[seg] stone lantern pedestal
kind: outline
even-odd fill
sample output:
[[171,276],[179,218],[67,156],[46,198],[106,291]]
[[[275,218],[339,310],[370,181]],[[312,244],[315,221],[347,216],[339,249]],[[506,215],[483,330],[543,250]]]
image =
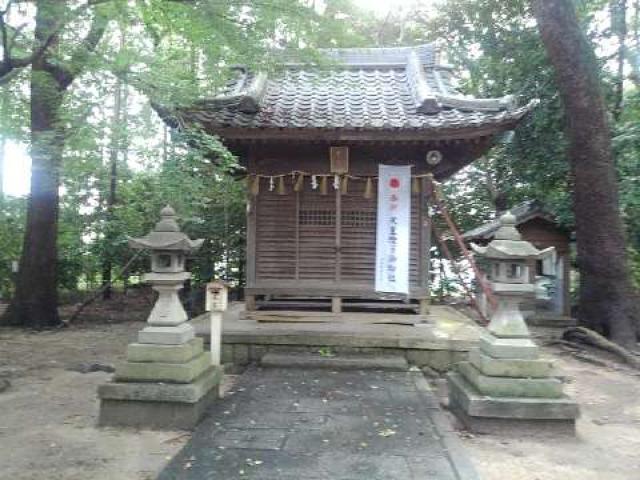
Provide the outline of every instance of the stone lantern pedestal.
[[523,241],[515,227],[515,218],[509,213],[501,218],[501,227],[496,234],[494,240],[485,247],[472,246],[476,252],[490,260],[490,270],[487,275],[497,302],[497,307],[485,332],[481,335],[479,347],[470,351],[468,361],[459,363],[448,376],[450,409],[471,430],[483,433],[501,432],[512,424],[520,429],[524,426],[549,428],[573,433],[579,412],[577,404],[563,393],[563,382],[555,376],[552,361],[540,357],[539,347],[533,342],[518,305],[534,293],[527,261],[539,253],[529,242]]
[[158,298],[147,321],[149,325],[139,332],[137,342],[128,345],[126,362],[117,366],[114,380],[99,387],[100,408],[99,423],[103,425],[161,429],[191,429],[198,423],[207,408],[218,396],[218,389],[222,376],[222,367],[212,364],[210,353],[204,351],[202,338],[196,338],[193,327],[186,322],[187,316],[177,294],[191,274],[184,271],[185,255],[198,249],[202,245],[202,240],[193,241],[180,231],[175,220],[175,213],[169,206],[161,211],[161,219],[151,233],[141,239],[130,239],[130,245],[134,248],[150,249],[152,259],[152,272],[142,278],[158,293]]

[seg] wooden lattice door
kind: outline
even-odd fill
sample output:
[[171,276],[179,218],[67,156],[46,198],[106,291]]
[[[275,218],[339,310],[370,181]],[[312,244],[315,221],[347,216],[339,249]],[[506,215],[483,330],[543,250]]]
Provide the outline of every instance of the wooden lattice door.
[[[260,282],[289,281],[292,286],[327,286],[327,284],[352,286],[361,291],[373,291],[375,280],[376,232],[376,219],[377,201],[375,189],[370,198],[365,198],[364,193],[366,183],[362,181],[350,181],[346,193],[339,193],[330,184],[327,193],[322,194],[320,188],[312,189],[310,183],[305,182],[304,190],[297,192],[290,190],[283,196],[274,191],[261,191],[257,204],[256,227],[256,280]],[[410,284],[414,287],[426,287],[428,260],[428,232],[423,225],[426,208],[423,195],[413,193],[411,202]]]
[[375,276],[376,235],[376,214],[377,200],[375,194],[370,198],[364,198],[365,182],[361,181],[353,181],[348,184],[347,192],[340,195],[340,236],[339,240],[340,250],[339,262],[340,274],[340,280],[349,283],[373,287]]
[[336,281],[336,226],[337,216],[335,191],[331,188],[324,196],[319,189],[314,189],[307,183],[303,191],[298,193],[297,202],[298,206],[297,219],[297,279],[324,283]]

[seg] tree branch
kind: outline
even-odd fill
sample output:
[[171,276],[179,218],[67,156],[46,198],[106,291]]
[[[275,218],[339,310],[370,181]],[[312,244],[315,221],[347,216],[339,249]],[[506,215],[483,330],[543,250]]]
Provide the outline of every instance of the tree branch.
[[5,20],[5,16],[6,10],[0,14],[0,30],[2,38],[3,58],[3,63],[7,61],[9,56],[9,48],[8,35]]
[[[108,23],[108,17],[99,10],[95,12],[93,21],[88,32],[72,54],[70,60],[67,65],[57,64],[46,62],[45,69],[53,75],[61,89],[66,89],[84,69],[88,61],[90,56],[96,49],[106,30]],[[112,0],[94,0],[92,6],[98,3],[105,3]],[[84,5],[90,5],[89,3]]]
[[[26,24],[16,27],[13,36],[9,38],[5,16],[11,5],[17,0],[9,0],[6,8],[0,12],[0,30],[3,52],[3,58],[0,62],[0,79],[4,84],[9,80],[4,78],[15,69],[26,67],[41,58],[69,22],[82,14],[92,7],[112,2],[114,0],[89,0],[84,4],[74,9],[69,16],[59,21],[50,34],[28,57],[18,58],[12,58],[11,52],[17,38]],[[76,57],[83,55],[87,56],[94,51],[103,35],[107,24],[107,18],[97,12],[92,27],[76,52]],[[66,72],[64,67],[56,67],[48,65],[51,72],[58,78],[70,84],[75,77],[72,71]],[[71,73],[71,78],[68,78],[67,73]]]

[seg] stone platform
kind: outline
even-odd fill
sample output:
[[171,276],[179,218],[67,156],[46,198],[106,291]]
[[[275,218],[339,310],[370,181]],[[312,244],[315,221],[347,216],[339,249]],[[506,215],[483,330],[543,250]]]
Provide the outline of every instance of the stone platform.
[[[222,363],[242,366],[259,362],[266,353],[316,353],[322,348],[338,353],[389,355],[404,357],[409,364],[421,367],[426,366],[441,372],[447,371],[453,364],[466,359],[469,350],[477,344],[481,329],[469,318],[449,306],[432,306],[430,314],[425,316],[406,314],[382,313],[363,313],[319,314],[299,312],[293,315],[280,311],[245,312],[243,303],[233,303],[223,317],[222,350]],[[209,342],[209,315],[203,315],[191,321],[198,336]],[[255,320],[263,317],[266,321]]]

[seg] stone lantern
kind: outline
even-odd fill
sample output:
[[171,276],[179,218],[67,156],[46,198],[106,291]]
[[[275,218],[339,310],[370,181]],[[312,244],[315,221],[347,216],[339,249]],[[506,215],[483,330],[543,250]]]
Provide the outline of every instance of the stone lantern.
[[185,271],[185,260],[187,255],[198,250],[203,243],[203,239],[191,240],[185,233],[181,232],[176,220],[176,214],[170,206],[166,206],[160,211],[161,218],[152,231],[142,238],[129,238],[129,246],[134,249],[146,249],[150,251],[151,259],[151,272],[143,275],[143,281],[150,284],[159,296],[147,321],[149,326],[140,333],[141,341],[148,339],[156,343],[164,343],[171,344],[182,343],[194,336],[193,328],[186,323],[187,315],[179,299],[178,292],[183,288],[184,282],[190,278],[191,274]]
[[147,321],[148,325],[138,333],[138,341],[129,345],[127,351],[127,362],[117,366],[114,381],[100,386],[98,392],[100,399],[100,424],[165,429],[189,429],[195,426],[209,405],[218,395],[218,389],[222,374],[221,366],[212,365],[211,354],[204,351],[202,338],[195,337],[194,329],[187,321],[187,315],[177,294],[191,274],[185,271],[186,255],[199,249],[204,240],[192,240],[179,229],[174,210],[168,206],[160,211],[161,218],[150,233],[140,238],[129,238],[131,248],[149,250],[151,255],[151,272],[142,277],[159,295]]
[[491,242],[485,247],[472,245],[472,249],[484,259],[487,271],[486,276],[497,304],[486,330],[481,334],[479,346],[469,351],[469,360],[458,364],[448,377],[450,408],[468,428],[480,432],[502,431],[509,423],[517,420],[519,425],[525,422],[534,427],[544,426],[574,431],[578,408],[575,402],[564,395],[562,381],[554,375],[553,365],[551,360],[540,358],[539,348],[533,341],[520,309],[520,303],[534,295],[535,287],[529,265],[541,252],[530,243],[523,240],[516,227],[516,217],[508,212],[500,218],[500,227]]
[[[529,242],[523,240],[516,227],[516,217],[508,212],[500,218],[501,227],[497,230],[493,240],[486,247],[471,245],[475,253],[483,257],[486,265],[486,279],[490,282],[491,290],[497,301],[497,306],[487,330],[497,338],[528,339],[530,334],[519,307],[520,303],[529,298],[533,297],[535,290],[529,265],[531,260],[537,258],[540,251]],[[532,345],[531,339],[523,342],[514,342],[520,345]]]

